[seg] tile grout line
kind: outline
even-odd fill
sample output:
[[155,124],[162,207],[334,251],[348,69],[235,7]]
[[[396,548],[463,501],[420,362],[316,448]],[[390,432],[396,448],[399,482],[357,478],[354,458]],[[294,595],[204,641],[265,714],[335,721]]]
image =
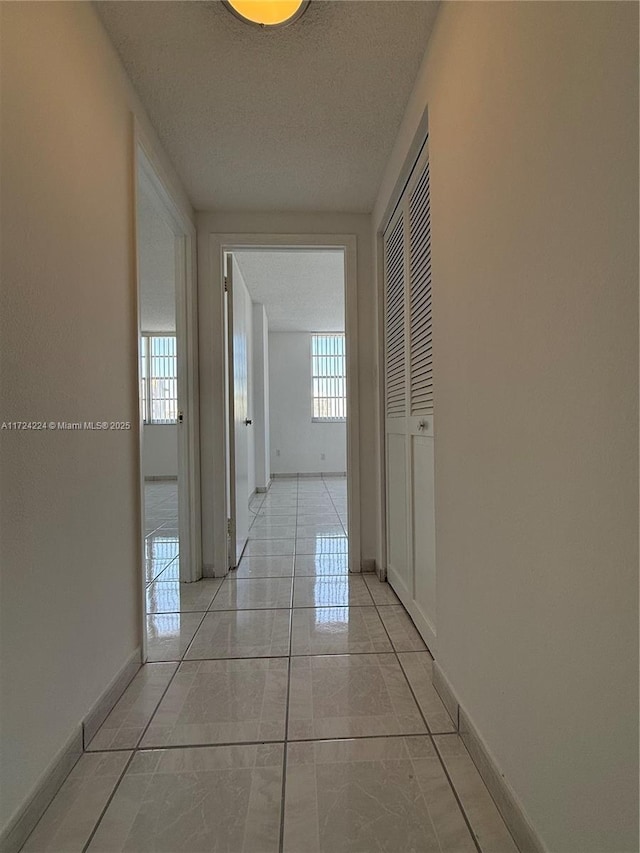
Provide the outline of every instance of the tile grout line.
[[[457,791],[450,776],[434,739],[434,734],[431,729],[425,713],[424,713],[400,659],[398,650],[397,651],[385,624],[378,613],[379,618],[383,625],[393,649],[396,658],[415,703],[427,729],[427,734],[437,756],[442,769],[445,775],[471,837],[478,853],[483,853],[468,816]],[[434,659],[425,642],[425,649],[433,661]],[[458,734],[456,731],[450,734]]]
[[[344,531],[346,537],[348,538],[348,523],[346,528],[338,511],[332,496],[323,478],[323,482],[326,491],[330,499],[335,512],[338,516],[341,525]],[[348,515],[347,518],[348,521]]]
[[[208,611],[205,611],[192,638],[179,661],[170,661],[178,663],[148,720],[137,740],[135,745],[131,751],[131,755],[120,775],[117,782],[97,820],[85,845],[82,850],[82,853],[86,853],[109,807],[119,788],[122,781],[134,758],[138,752],[142,751],[141,744],[158,710],[177,674],[186,654],[192,643],[198,630],[201,626]],[[213,598],[217,595],[222,585],[220,585]],[[99,754],[99,751],[92,751],[92,754]],[[161,663],[159,660],[152,663]],[[105,750],[111,752],[116,750]]]
[[451,778],[441,754],[436,743],[433,735],[429,736],[444,773],[448,781],[468,829],[474,844],[478,853],[483,853],[478,839],[459,795]]
[[[295,580],[292,580],[291,595],[291,605],[289,615],[289,643],[287,663],[287,683],[284,728],[283,765],[280,810],[279,853],[283,853],[284,849],[285,813],[286,787],[287,775],[288,747],[290,695],[291,689],[292,641],[293,619],[293,601],[295,593]],[[296,485],[296,534],[297,532],[298,505],[299,499],[299,483],[297,478]],[[295,570],[295,546],[294,548],[294,572]]]
[[98,829],[119,788],[121,783],[133,760],[136,754],[137,750],[134,749],[120,774],[117,781],[102,810],[86,842],[82,848],[82,853],[86,853],[89,848]]
[[125,752],[152,752],[189,749],[207,749],[223,747],[271,745],[302,743],[318,743],[338,741],[342,742],[363,740],[414,737],[450,737],[457,736],[456,732],[437,732],[427,733],[374,734],[342,736],[319,738],[307,737],[296,737],[288,739],[264,739],[256,741],[225,741],[213,743],[208,742],[181,744],[165,744],[158,746],[105,748],[100,750],[93,750],[89,754],[97,756]]

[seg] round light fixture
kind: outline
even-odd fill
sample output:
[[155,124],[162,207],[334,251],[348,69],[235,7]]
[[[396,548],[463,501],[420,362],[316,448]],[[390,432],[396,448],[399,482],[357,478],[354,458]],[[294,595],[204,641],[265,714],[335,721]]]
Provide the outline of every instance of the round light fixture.
[[234,15],[245,22],[265,28],[273,28],[285,26],[300,18],[309,4],[309,0],[223,0],[224,4]]

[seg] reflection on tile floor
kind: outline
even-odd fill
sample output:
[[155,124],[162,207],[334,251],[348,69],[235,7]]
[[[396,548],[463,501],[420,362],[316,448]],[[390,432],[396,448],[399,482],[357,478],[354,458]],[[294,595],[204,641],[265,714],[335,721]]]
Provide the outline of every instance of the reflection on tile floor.
[[178,520],[178,500],[177,481],[146,481],[145,486],[145,568],[147,584],[157,580],[179,580],[179,568],[178,563],[179,543],[177,526]]
[[357,853],[419,851],[423,853],[517,853],[514,844],[431,682],[431,656],[391,588],[374,577],[347,574],[346,478],[302,478],[275,481],[268,494],[252,500],[250,542],[237,570],[224,579],[179,584],[176,484],[148,483],[147,578],[149,662],[138,673],[96,735],[27,842],[23,850],[64,853],[134,851],[258,853]]

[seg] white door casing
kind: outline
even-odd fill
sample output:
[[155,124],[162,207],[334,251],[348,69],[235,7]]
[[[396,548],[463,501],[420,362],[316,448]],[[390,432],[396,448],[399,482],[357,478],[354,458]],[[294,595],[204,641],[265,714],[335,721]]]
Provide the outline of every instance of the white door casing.
[[360,472],[358,342],[357,241],[354,234],[296,233],[210,233],[208,245],[202,244],[199,259],[202,283],[201,298],[211,312],[212,321],[200,327],[201,359],[211,358],[214,382],[202,392],[204,418],[210,418],[210,428],[215,438],[210,459],[204,450],[202,476],[204,513],[210,512],[211,522],[210,532],[205,527],[203,533],[207,538],[205,553],[205,574],[212,576],[223,574],[228,570],[226,521],[229,502],[227,498],[229,474],[226,462],[228,455],[224,437],[229,429],[229,419],[224,411],[226,395],[224,391],[226,368],[226,346],[223,339],[225,326],[224,255],[236,249],[290,249],[298,250],[323,248],[344,250],[345,270],[345,318],[347,365],[347,491],[349,546],[349,568],[351,572],[361,572],[360,511]]

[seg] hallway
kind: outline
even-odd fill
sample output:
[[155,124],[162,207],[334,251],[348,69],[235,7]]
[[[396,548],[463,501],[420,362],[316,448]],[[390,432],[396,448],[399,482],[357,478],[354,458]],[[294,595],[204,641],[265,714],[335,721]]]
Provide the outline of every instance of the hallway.
[[[238,570],[224,579],[181,585],[170,575],[171,561],[148,587],[150,658],[157,661],[143,666],[88,747],[22,850],[66,853],[132,851],[263,853],[282,850],[292,853],[370,853],[374,850],[515,853],[515,846],[431,683],[431,657],[390,587],[371,575],[347,575],[346,478],[277,479],[268,493],[253,500],[250,540]],[[171,530],[172,484],[149,484],[155,502],[156,542],[163,529]]]

